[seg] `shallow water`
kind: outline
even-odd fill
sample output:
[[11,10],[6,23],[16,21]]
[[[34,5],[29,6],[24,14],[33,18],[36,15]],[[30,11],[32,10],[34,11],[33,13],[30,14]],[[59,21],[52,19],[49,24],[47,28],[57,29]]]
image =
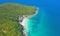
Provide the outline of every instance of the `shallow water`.
[[[46,32],[50,30],[48,29],[44,26],[46,23],[47,22],[46,15],[44,12],[45,11],[40,10],[42,11],[39,10],[37,15],[33,17],[30,19],[29,20],[28,24],[29,30],[28,35],[30,36],[48,36],[48,33],[47,35],[48,32]],[[39,15],[39,16],[38,17],[38,15]],[[44,34],[45,35],[43,35],[43,34]]]

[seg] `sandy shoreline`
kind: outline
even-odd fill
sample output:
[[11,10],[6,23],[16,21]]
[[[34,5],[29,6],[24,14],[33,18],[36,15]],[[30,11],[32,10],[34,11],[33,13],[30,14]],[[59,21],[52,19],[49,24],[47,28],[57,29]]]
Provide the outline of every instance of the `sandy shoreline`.
[[23,31],[24,36],[28,36],[27,32],[28,34],[27,30],[28,31],[27,23],[28,19],[38,14],[39,8],[37,8],[36,13],[33,15],[29,15],[28,17],[24,17],[22,22],[19,23],[23,26],[24,30]]
[[28,27],[27,26],[28,18],[24,18],[22,23],[21,24],[23,27],[24,28],[23,33],[25,36],[29,36],[27,35]]

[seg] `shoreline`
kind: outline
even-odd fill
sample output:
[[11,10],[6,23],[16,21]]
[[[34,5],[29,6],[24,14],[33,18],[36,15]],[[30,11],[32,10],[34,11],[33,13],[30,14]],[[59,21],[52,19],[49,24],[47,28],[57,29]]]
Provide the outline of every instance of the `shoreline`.
[[39,8],[37,8],[36,12],[35,10],[36,13],[32,15],[27,16],[26,18],[25,15],[22,21],[23,22],[19,22],[23,27],[23,34],[24,36],[28,36],[27,32],[28,33],[27,21],[27,19],[28,19],[38,14]]
[[23,36],[29,36],[27,35],[28,29],[27,24],[28,20],[29,19],[25,17],[21,23],[20,21],[20,25],[22,25],[23,29],[22,33],[23,31],[22,35],[23,33]]
[[37,7],[36,9],[38,10],[33,11],[36,13],[32,15],[28,15],[27,18],[31,18],[36,15],[38,14],[39,8]]

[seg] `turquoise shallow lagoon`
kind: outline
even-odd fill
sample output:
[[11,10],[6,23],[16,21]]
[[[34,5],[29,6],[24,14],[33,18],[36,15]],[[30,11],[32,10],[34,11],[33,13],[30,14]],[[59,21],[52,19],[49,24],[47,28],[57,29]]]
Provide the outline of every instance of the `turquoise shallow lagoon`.
[[[41,10],[41,7],[40,10],[39,9],[38,14],[30,19],[29,20],[28,24],[29,30],[28,35],[30,36],[48,36],[48,32],[49,33],[52,31],[45,27],[45,26],[47,23],[46,15],[47,16],[45,12]],[[44,34],[45,35],[43,35],[43,34]]]

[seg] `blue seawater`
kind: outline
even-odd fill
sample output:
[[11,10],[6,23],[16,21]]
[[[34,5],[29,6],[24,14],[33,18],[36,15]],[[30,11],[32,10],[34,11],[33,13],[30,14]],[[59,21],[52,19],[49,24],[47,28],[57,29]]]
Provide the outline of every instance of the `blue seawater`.
[[29,25],[28,24],[29,28],[28,32],[29,30],[28,35],[29,36],[60,36],[60,0],[0,0],[0,4],[8,2],[12,2],[21,4],[25,4],[26,5],[39,7],[39,10],[37,15],[31,18],[30,18],[28,23]]

